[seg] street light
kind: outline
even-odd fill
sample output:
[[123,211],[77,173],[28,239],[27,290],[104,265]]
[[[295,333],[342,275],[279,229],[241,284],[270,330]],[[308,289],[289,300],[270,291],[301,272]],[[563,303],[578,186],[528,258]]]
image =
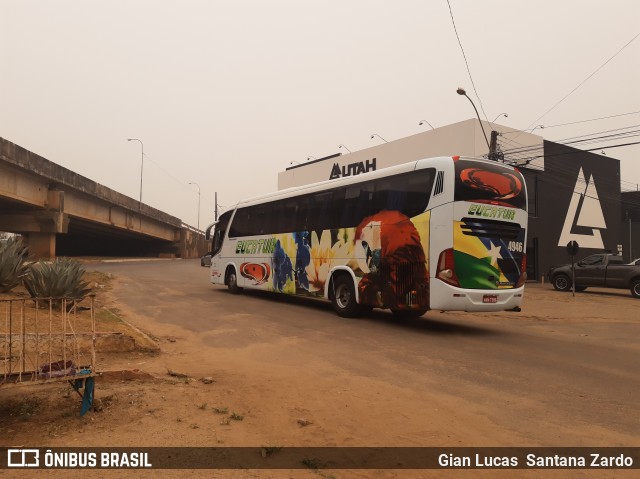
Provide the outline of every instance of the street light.
[[534,133],[532,132],[538,128],[543,129],[546,128],[544,127],[546,126],[539,124],[541,125],[537,125],[532,129],[531,129],[529,133]]
[[472,100],[468,97],[464,88],[460,87],[456,90],[459,95],[467,97],[469,101],[470,101],[475,111],[485,138],[485,140],[489,149],[490,151],[491,149],[488,139],[481,120],[480,119],[478,111],[475,105]]
[[428,124],[431,128],[431,129],[435,130],[435,128],[426,120],[422,120],[419,122],[419,126],[423,125],[424,123]]
[[344,144],[340,144],[338,147],[338,148],[342,148],[346,149],[349,153],[351,153],[351,149],[350,151]]
[[493,120],[492,124],[493,123],[497,121],[499,117],[504,116],[506,118],[508,118],[508,113],[500,113],[500,114],[496,116],[497,117]]
[[200,228],[200,208],[201,190],[199,184],[195,182],[191,182],[188,184],[193,185],[194,185],[198,187],[198,210],[197,225],[198,231]]
[[144,154],[144,147],[143,143],[140,139],[134,138],[130,138],[126,140],[129,141],[138,141],[141,145],[142,150],[141,157],[141,163],[140,184],[140,196],[139,201],[140,205],[139,206],[141,210],[142,202],[142,192],[143,176]]
[[379,135],[375,133],[371,135],[371,139],[374,139],[374,137],[377,137],[381,139],[386,143],[388,143],[388,141],[387,140],[383,138]]

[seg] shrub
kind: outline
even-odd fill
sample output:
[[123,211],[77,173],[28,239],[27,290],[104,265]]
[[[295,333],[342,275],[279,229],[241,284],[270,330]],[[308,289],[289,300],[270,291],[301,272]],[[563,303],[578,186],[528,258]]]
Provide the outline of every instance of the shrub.
[[7,240],[0,243],[0,293],[6,293],[21,283],[23,279],[28,273],[28,267],[25,263],[28,253],[28,247],[23,244],[21,240],[12,237]]
[[70,258],[57,258],[52,261],[40,261],[31,265],[28,273],[24,280],[25,287],[33,298],[62,298],[80,300],[86,296],[90,291],[87,282],[83,281],[84,268],[77,261]]

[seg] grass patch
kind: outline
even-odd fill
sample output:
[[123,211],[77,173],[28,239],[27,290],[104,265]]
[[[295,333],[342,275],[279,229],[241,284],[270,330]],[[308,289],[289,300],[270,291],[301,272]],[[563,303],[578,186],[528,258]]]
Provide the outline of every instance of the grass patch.
[[219,407],[214,407],[213,410],[216,414],[226,414],[228,413],[228,409],[227,407],[223,407],[217,408]]
[[0,417],[9,416],[25,419],[32,416],[35,416],[38,412],[42,404],[42,400],[38,397],[32,396],[30,397],[26,397],[17,401],[10,401],[5,403],[0,406]]
[[318,459],[312,458],[305,458],[300,462],[308,468],[314,470],[326,467],[326,463],[323,462]]
[[106,308],[96,312],[96,318],[97,322],[104,324],[119,324],[123,322],[119,314],[119,310],[115,309],[106,309]]
[[280,446],[263,446],[262,449],[262,457],[269,457],[275,454],[281,450],[283,448]]
[[241,415],[234,412],[233,412],[230,417],[230,419],[237,421],[242,421],[244,418],[245,417]]
[[96,271],[86,271],[82,278],[89,283],[94,282],[99,286],[106,287],[110,286],[113,276],[112,274]]

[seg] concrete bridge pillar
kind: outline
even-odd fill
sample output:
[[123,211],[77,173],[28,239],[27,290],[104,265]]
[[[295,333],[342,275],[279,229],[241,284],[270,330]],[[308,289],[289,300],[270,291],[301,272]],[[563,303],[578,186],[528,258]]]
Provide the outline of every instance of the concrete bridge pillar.
[[34,258],[55,258],[56,254],[56,233],[30,232],[24,235],[25,241],[29,248],[29,255]]

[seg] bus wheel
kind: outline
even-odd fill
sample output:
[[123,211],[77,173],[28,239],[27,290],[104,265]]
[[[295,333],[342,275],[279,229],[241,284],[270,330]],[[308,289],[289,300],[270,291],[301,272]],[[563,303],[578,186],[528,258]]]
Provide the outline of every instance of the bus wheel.
[[231,268],[227,271],[227,284],[229,292],[233,294],[239,294],[242,290],[242,288],[238,287],[236,274],[235,269]]
[[345,275],[341,275],[332,280],[333,285],[332,304],[334,310],[340,317],[356,317],[360,311],[359,306],[356,302],[356,299],[353,282],[351,278]]

